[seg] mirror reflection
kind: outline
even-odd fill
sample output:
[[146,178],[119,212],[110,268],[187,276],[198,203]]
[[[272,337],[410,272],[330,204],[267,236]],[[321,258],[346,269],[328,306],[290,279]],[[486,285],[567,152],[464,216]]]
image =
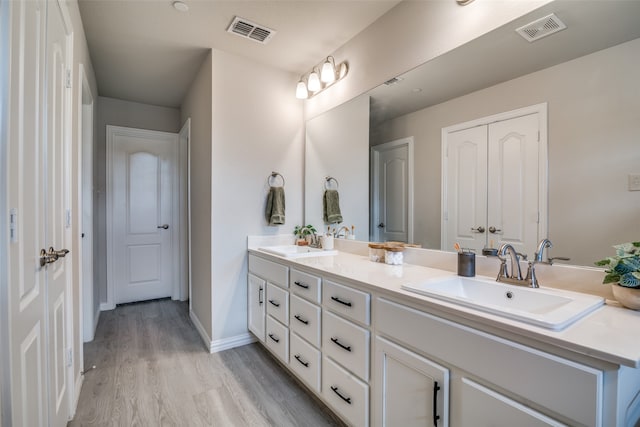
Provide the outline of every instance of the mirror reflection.
[[[503,241],[511,243],[526,239],[527,230],[534,228],[533,247],[546,236],[554,243],[549,256],[570,256],[572,264],[588,265],[609,254],[611,245],[640,237],[640,194],[632,184],[634,175],[640,174],[640,86],[637,71],[640,65],[640,2],[555,2],[383,84],[354,100],[308,121],[305,204],[306,222],[311,222],[323,212],[313,205],[321,204],[321,179],[329,173],[340,181],[340,201],[368,195],[370,211],[362,209],[363,200],[343,210],[345,225],[358,221],[358,231],[368,227],[367,235],[356,233],[359,240],[406,240],[428,248],[450,250],[452,240],[462,240],[464,245],[498,246]],[[523,148],[524,132],[493,126],[507,118],[526,116],[537,107],[544,106],[536,120],[541,136],[537,152]],[[553,12],[568,28],[530,43],[513,30]],[[323,154],[321,147],[325,142],[316,129],[330,129],[334,143],[343,133],[369,139],[367,144],[349,145],[349,138]],[[466,134],[457,147],[454,136],[480,128],[487,147],[466,152],[459,147],[471,147],[474,138]],[[385,148],[393,148],[401,157],[393,157],[396,167],[387,167],[392,178],[380,183],[380,157],[389,156]],[[368,128],[355,130],[356,122],[344,120],[345,114],[369,114]],[[485,188],[486,200],[474,198],[476,187],[490,187],[497,181],[495,196]],[[617,23],[610,31],[593,31],[604,22]],[[333,162],[347,146],[349,162]],[[461,154],[455,163],[451,162],[451,149]],[[538,171],[534,178],[523,179],[533,168]],[[533,258],[530,246],[523,245],[521,250]],[[529,209],[528,197],[536,201],[536,209]],[[499,142],[491,143],[491,136],[497,133]],[[332,171],[322,172],[313,168],[325,169],[332,164]],[[537,157],[533,163],[522,160],[533,156]],[[457,178],[468,185],[453,185]],[[396,180],[395,189],[385,188]],[[535,180],[536,186],[523,185]]]

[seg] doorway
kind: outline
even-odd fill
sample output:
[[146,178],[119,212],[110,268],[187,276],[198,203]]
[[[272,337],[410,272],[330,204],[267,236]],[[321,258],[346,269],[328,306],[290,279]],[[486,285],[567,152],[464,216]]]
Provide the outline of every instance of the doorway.
[[181,194],[180,176],[185,176],[181,166],[178,134],[108,125],[107,130],[107,305],[114,306],[118,304],[167,297],[183,299],[182,287],[185,282],[181,276],[182,269],[180,264],[182,234],[180,201],[185,199]]
[[372,241],[396,241],[413,243],[413,231],[414,173],[413,169],[414,161],[414,142],[413,137],[407,137],[371,147],[371,199],[372,203],[371,226],[370,232]]

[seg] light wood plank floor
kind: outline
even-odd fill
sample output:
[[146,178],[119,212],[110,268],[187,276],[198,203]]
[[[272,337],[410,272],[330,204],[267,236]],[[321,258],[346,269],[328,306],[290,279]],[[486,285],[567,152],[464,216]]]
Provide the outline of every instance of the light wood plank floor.
[[75,417],[68,426],[332,426],[343,425],[325,406],[305,391],[295,379],[283,369],[261,345],[253,344],[213,354],[208,353],[188,316],[188,304],[167,300],[120,306],[114,310],[101,313],[95,340],[84,345],[85,367],[96,365],[96,369],[86,373]]

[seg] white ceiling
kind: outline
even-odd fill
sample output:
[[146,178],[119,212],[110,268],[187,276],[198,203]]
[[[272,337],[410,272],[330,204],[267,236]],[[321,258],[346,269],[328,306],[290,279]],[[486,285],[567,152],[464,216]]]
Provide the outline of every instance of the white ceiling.
[[[179,107],[208,50],[214,48],[232,53],[297,74],[305,73],[397,4],[401,0],[265,0],[253,1],[183,0],[189,7],[188,12],[178,12],[172,7],[173,0],[79,0],[79,6],[92,61],[95,71],[100,95],[115,98],[162,106]],[[277,31],[276,35],[265,45],[225,32],[234,16],[239,16]]]

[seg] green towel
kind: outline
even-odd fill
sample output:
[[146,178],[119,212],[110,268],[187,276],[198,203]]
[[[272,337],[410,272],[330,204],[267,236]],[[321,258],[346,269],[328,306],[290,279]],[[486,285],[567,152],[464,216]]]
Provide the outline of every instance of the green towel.
[[270,226],[282,225],[285,224],[285,196],[284,187],[271,187],[267,197],[267,201],[265,213],[266,220]]
[[337,190],[326,190],[323,197],[323,219],[325,224],[341,223],[343,220],[340,209],[339,202],[339,195]]

